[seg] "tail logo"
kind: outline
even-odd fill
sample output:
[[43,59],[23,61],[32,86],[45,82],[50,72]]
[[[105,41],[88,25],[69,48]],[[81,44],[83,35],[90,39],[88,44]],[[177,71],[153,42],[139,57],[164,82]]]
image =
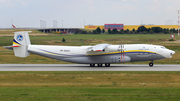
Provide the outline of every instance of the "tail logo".
[[22,41],[23,40],[23,36],[22,35],[18,35],[17,38],[18,41]]

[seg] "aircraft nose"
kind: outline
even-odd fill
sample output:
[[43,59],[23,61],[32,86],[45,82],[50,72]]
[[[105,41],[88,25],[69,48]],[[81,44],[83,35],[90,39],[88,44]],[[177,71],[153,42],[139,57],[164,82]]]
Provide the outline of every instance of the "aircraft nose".
[[170,56],[169,58],[171,58],[174,53],[175,55],[175,51],[172,51],[171,49]]
[[171,51],[172,56],[174,53],[175,55],[175,51]]

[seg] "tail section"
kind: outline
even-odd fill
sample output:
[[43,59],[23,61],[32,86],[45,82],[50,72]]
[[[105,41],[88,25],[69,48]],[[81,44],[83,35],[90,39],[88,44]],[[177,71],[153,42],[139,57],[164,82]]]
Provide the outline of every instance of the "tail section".
[[12,26],[13,28],[17,28],[13,23]]
[[28,50],[28,45],[31,45],[30,39],[28,33],[32,31],[23,31],[21,32],[15,32],[14,35],[13,45],[10,47],[13,47],[14,53],[16,57],[27,57],[29,55]]

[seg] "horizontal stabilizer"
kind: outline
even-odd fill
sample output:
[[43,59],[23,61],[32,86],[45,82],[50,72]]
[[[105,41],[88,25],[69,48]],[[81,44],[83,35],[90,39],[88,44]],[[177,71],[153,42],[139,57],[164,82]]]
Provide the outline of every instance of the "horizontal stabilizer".
[[13,47],[11,46],[4,46],[2,47],[10,50],[13,50]]

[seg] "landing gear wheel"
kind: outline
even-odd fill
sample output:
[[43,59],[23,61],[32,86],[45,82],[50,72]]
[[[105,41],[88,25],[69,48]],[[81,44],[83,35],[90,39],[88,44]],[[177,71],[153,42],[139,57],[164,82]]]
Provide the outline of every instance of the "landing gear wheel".
[[102,67],[102,64],[98,64],[98,67]]
[[153,62],[150,62],[149,65],[151,67],[153,67]]
[[96,65],[94,64],[90,64],[90,67],[94,67]]
[[105,65],[106,67],[110,67],[110,63],[106,63]]

